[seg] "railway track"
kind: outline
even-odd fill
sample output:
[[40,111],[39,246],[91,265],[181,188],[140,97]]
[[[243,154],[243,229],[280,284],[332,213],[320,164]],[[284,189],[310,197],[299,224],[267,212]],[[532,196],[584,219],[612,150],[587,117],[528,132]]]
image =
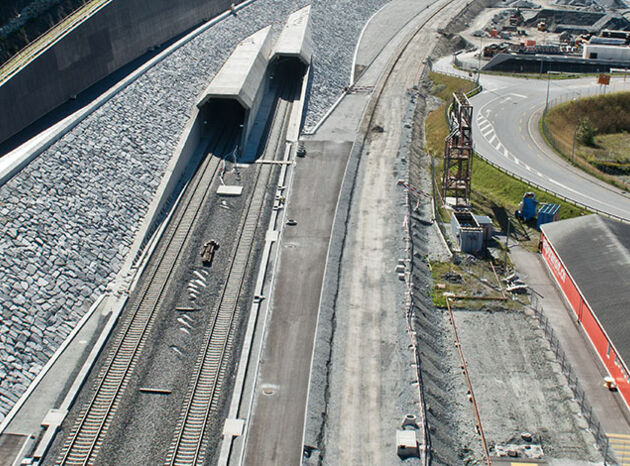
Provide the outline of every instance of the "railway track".
[[159,308],[164,299],[168,283],[194,228],[197,219],[219,171],[221,154],[226,153],[236,144],[237,130],[228,131],[224,128],[208,145],[211,150],[192,179],[181,203],[167,229],[163,240],[165,245],[158,249],[147,270],[149,276],[139,294],[140,298],[136,300],[123,321],[95,384],[90,399],[81,410],[72,429],[67,437],[56,464],[73,465],[94,463],[121,399],[148,338]]
[[[227,280],[203,340],[204,344],[200,351],[165,463],[167,465],[193,465],[205,463],[209,440],[207,432],[211,415],[217,412],[221,396],[221,392],[234,343],[234,330],[240,311],[237,304],[246,275],[247,267],[253,246],[256,229],[263,206],[266,191],[272,171],[275,167],[268,165],[257,165],[256,181],[246,210],[242,216],[238,241],[233,254]],[[287,86],[280,90],[278,103],[269,134],[263,157],[277,159],[278,155],[284,153],[284,144],[287,125],[296,91],[294,86]]]

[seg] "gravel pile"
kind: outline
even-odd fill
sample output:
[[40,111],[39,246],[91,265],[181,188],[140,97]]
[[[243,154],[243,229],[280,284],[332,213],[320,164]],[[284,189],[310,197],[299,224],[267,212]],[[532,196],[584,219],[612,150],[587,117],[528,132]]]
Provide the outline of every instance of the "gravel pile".
[[[289,13],[309,3],[305,0],[259,0],[232,17],[221,22],[165,59],[85,120],[0,189],[0,306],[2,321],[0,325],[0,420],[4,416],[78,321],[119,270],[197,98],[240,40],[272,22],[277,34]],[[360,9],[352,0],[313,0],[312,7],[314,40],[316,48],[310,94],[306,115],[306,126],[312,128],[348,83],[354,46],[365,21],[387,0],[363,0]]]

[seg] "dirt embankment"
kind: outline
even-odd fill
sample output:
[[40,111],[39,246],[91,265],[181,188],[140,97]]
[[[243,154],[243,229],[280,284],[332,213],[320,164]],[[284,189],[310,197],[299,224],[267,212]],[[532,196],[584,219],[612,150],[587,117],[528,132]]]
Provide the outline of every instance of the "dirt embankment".
[[[547,359],[546,344],[522,309],[508,310],[499,305],[496,309],[471,312],[465,309],[455,311],[455,321],[462,326],[462,347],[468,360],[473,389],[478,383],[481,396],[478,400],[489,446],[509,443],[522,432],[530,431],[550,456],[575,460],[595,460],[597,456],[588,433],[580,424],[564,378],[557,370],[555,361]],[[425,400],[427,421],[430,434],[430,452],[433,464],[480,464],[484,459],[480,438],[475,427],[473,410],[467,396],[467,388],[454,342],[454,334],[446,311],[435,307],[430,296],[432,284],[427,258],[436,254],[429,238],[435,234],[434,226],[428,227],[433,214],[430,204],[425,202],[411,217],[413,247],[414,323],[421,366],[421,383]],[[429,157],[424,153],[424,118],[437,105],[436,98],[417,99],[409,173],[411,184],[430,193],[432,188]],[[439,57],[464,47],[462,39],[457,35],[489,2],[473,2],[444,32],[432,56]],[[495,357],[495,346],[498,339],[505,348],[501,358]],[[489,374],[504,373],[505,379],[489,381]],[[554,416],[563,416],[563,425],[555,430]],[[531,381],[536,390],[526,393],[527,381]],[[426,82],[422,94],[428,95],[430,83]],[[554,396],[544,396],[549,390],[555,390]]]
[[624,92],[585,98],[565,103],[552,108],[545,117],[545,134],[556,149],[587,171],[625,189],[630,189],[630,156],[626,150],[629,139],[627,134],[630,129],[630,93]]

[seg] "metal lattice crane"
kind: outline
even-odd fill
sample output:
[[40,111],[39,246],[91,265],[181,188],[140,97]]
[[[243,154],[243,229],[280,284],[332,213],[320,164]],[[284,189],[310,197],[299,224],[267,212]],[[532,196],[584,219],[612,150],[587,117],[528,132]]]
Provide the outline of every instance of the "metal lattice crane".
[[472,137],[472,122],[473,108],[465,94],[460,91],[453,93],[453,101],[449,117],[450,133],[445,142],[444,161],[442,185],[442,196],[445,202],[447,198],[453,199],[454,206],[470,206],[471,173],[473,152]]

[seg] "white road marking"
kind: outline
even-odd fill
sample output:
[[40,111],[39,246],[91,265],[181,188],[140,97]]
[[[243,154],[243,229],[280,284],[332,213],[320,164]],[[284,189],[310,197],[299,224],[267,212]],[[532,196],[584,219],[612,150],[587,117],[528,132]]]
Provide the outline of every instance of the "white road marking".
[[517,97],[525,99],[528,97],[520,94],[515,93],[511,93],[511,95]]
[[504,148],[504,156],[507,158],[509,158],[509,154],[510,155],[508,150],[506,149],[508,148]]
[[489,134],[494,132],[494,130],[491,126],[487,131],[484,132],[484,131],[481,132],[484,137],[484,138],[488,139],[488,136]]
[[493,143],[497,138],[496,134],[493,134],[492,138],[487,141],[491,144],[493,144]]

